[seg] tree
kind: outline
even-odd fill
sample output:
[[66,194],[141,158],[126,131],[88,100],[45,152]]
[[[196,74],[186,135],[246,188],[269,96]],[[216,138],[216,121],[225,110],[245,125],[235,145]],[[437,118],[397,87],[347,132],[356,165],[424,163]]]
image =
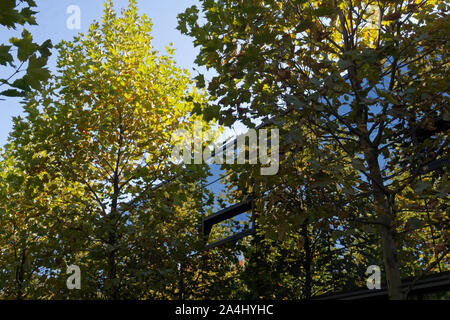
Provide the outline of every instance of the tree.
[[[299,127],[286,117],[273,120],[280,129],[280,167],[278,173],[272,176],[261,176],[259,166],[249,165],[225,165],[229,202],[233,203],[241,200],[247,195],[255,199],[257,235],[249,244],[245,240],[240,249],[245,257],[246,265],[240,276],[249,290],[242,295],[248,298],[287,299],[310,299],[316,295],[345,290],[365,285],[365,272],[368,265],[374,264],[378,247],[376,243],[377,237],[373,229],[362,223],[373,217],[373,207],[366,198],[351,192],[358,186],[358,172],[344,161],[340,150],[331,143],[321,144],[315,134]],[[347,189],[348,193],[342,193],[341,189]]]
[[[25,147],[20,150],[12,143],[7,145],[1,155],[0,168],[0,242],[2,249],[0,257],[0,265],[1,271],[0,284],[1,288],[0,297],[17,299],[46,298],[56,295],[66,283],[53,282],[50,289],[49,283],[59,274],[64,277],[61,273],[63,258],[73,253],[65,243],[67,233],[71,239],[71,243],[80,234],[73,218],[76,214],[77,206],[74,207],[72,195],[82,194],[82,190],[73,186],[66,185],[59,179],[49,180],[50,174],[41,168],[45,165],[45,153],[32,153],[35,150]],[[22,154],[20,158],[13,154]],[[60,230],[69,231],[64,233]],[[31,154],[26,151],[31,150]]]
[[[32,89],[38,89],[50,76],[49,70],[45,66],[51,53],[52,44],[50,39],[40,44],[33,42],[32,34],[24,28],[21,34],[21,38],[13,37],[8,41],[13,45],[0,44],[0,65],[5,67],[5,72],[8,72],[10,68],[14,68],[10,75],[5,79],[0,79],[0,87],[5,86],[10,88],[0,92],[0,96],[17,97],[22,97]],[[18,25],[23,26],[27,24],[32,25],[37,25],[34,15],[38,12],[32,10],[37,6],[34,0],[5,0],[0,3],[0,25],[9,29],[16,29]],[[17,49],[16,61],[11,53]],[[16,77],[20,72],[26,72],[22,77]]]
[[[12,146],[11,156],[29,179],[36,178],[39,189],[35,190],[46,205],[40,211],[47,238],[53,239],[53,245],[45,244],[39,248],[41,257],[51,252],[51,257],[34,274],[42,279],[37,297],[133,299],[140,298],[167,299],[202,296],[208,296],[213,289],[200,290],[199,276],[203,259],[208,265],[208,257],[222,255],[225,263],[208,266],[214,281],[220,280],[220,275],[230,278],[229,262],[236,260],[231,250],[216,250],[204,255],[198,254],[204,245],[199,226],[210,196],[198,185],[209,175],[204,165],[183,166],[172,161],[172,133],[181,128],[193,131],[193,120],[202,120],[190,113],[195,104],[204,104],[207,100],[206,94],[195,88],[186,71],[178,68],[171,57],[173,49],[168,46],[166,55],[159,55],[151,45],[151,20],[145,16],[138,16],[136,2],[131,0],[129,6],[119,14],[115,12],[111,1],[106,2],[103,21],[92,24],[87,35],[80,35],[70,42],[64,41],[58,45],[58,73],[46,85],[27,98],[25,108],[26,120],[17,116],[10,138]],[[82,290],[68,291],[65,285],[67,265],[76,264],[82,269]],[[42,271],[48,269],[55,271],[47,276]]]
[[[448,127],[449,119],[447,87],[448,69],[447,51],[448,35],[445,31],[447,3],[443,1],[342,1],[336,0],[314,1],[291,1],[271,0],[240,1],[236,0],[220,1],[204,0],[201,7],[206,21],[200,26],[199,10],[195,5],[179,16],[179,28],[182,33],[192,36],[200,50],[196,62],[218,72],[208,83],[209,94],[217,99],[217,104],[203,110],[204,115],[219,118],[226,125],[240,119],[250,126],[253,119],[273,117],[288,113],[291,119],[312,131],[323,141],[332,140],[346,156],[346,161],[360,171],[360,179],[357,191],[361,194],[366,193],[373,203],[376,216],[371,223],[379,228],[389,296],[393,299],[402,299],[400,268],[396,243],[398,224],[404,217],[398,201],[408,187],[423,192],[433,187],[425,180],[435,174],[428,168],[448,165]],[[446,173],[428,199],[442,198],[449,190]],[[199,84],[206,83],[200,74],[197,78]]]

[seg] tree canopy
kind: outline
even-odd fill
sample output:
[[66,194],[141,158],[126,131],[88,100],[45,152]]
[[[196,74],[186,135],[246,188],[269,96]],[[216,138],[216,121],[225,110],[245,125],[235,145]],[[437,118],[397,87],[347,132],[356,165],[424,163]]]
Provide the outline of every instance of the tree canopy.
[[[401,289],[402,279],[419,278],[429,273],[449,271],[450,230],[448,163],[449,98],[448,91],[448,5],[447,1],[353,0],[200,0],[201,7],[192,6],[178,16],[180,32],[191,37],[199,52],[195,63],[214,72],[193,77],[175,63],[173,46],[159,53],[152,44],[152,22],[145,14],[139,15],[136,0],[117,13],[111,0],[105,2],[103,18],[91,24],[88,32],[60,42],[57,48],[57,70],[51,74],[45,67],[51,43],[36,45],[27,31],[10,42],[18,49],[16,60],[10,53],[11,46],[0,46],[0,63],[18,71],[0,84],[11,87],[0,94],[23,97],[24,117],[14,117],[14,126],[0,156],[0,299],[307,299],[366,286],[368,266],[379,265],[391,299],[406,299],[411,288]],[[223,163],[218,169],[207,164],[182,163],[173,157],[175,138],[182,131],[192,140],[196,133],[196,122],[217,137],[222,128],[240,121],[248,128],[279,129],[279,147],[279,171],[273,175],[261,175],[262,163]],[[251,199],[257,234],[206,251],[202,219],[226,207]],[[7,1],[0,4],[0,24],[8,28],[34,23],[34,1]],[[249,218],[236,217],[212,228],[209,241],[227,238],[251,223]],[[81,268],[81,290],[71,290],[66,283],[70,265]],[[28,66],[25,77],[13,80],[26,62]],[[202,148],[207,148],[207,134],[203,132]],[[195,149],[185,157],[195,157]]]
[[[359,171],[359,181],[349,188],[341,179],[340,193],[367,195],[374,205],[374,215],[370,222],[378,226],[390,298],[398,299],[402,297],[400,267],[396,238],[399,226],[409,216],[403,207],[405,198],[411,199],[415,190],[434,203],[436,212],[448,212],[448,181],[447,177],[449,112],[448,107],[448,34],[446,30],[448,5],[446,1],[235,1],[201,0],[201,10],[194,5],[179,16],[179,31],[194,38],[194,44],[201,48],[196,62],[217,72],[207,84],[208,92],[218,102],[196,112],[203,113],[207,118],[219,118],[223,124],[231,124],[239,119],[250,126],[258,119],[276,119],[281,123],[298,124],[312,133],[321,145],[331,142],[341,152],[344,163]],[[320,174],[324,180],[342,170],[342,162],[325,166],[315,165],[315,175]],[[440,239],[448,245],[448,232],[444,229]],[[199,86],[207,86],[202,74],[197,77]]]

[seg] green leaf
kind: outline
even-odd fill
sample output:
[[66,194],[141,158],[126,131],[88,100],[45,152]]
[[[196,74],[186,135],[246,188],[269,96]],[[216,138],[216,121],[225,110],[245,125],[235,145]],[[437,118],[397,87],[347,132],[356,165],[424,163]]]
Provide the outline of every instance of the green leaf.
[[315,182],[311,185],[314,187],[326,187],[330,182],[330,176],[324,173],[317,173],[313,175]]
[[21,62],[25,61],[40,47],[35,43],[33,41],[32,36],[25,28],[22,33],[22,37],[21,39],[15,38],[11,38],[10,41],[12,44],[18,48],[17,57]]
[[195,77],[195,78],[197,85],[198,88],[204,88],[205,86],[205,80],[203,75],[201,74],[199,74],[199,75]]
[[47,40],[39,46],[38,51],[40,52],[41,56],[47,57],[51,55],[51,53],[50,49],[53,48],[53,44],[52,44],[51,40]]
[[287,95],[286,98],[287,102],[293,106],[293,107],[297,109],[301,109],[304,108],[305,104],[304,102],[300,101],[300,99],[293,95]]
[[422,221],[417,218],[413,217],[413,218],[408,219],[408,223],[410,226],[412,230],[414,230],[422,228],[424,224],[423,221]]
[[315,13],[318,17],[327,16],[331,16],[337,13],[337,9],[333,7],[329,7],[321,6],[316,10],[315,9]]
[[363,161],[359,159],[352,159],[352,164],[354,168],[361,171],[365,171],[366,169]]
[[17,10],[15,10],[16,5],[16,1],[14,0],[4,0],[0,1],[0,24],[9,28],[14,28],[15,24],[20,22],[20,15]]
[[19,91],[15,89],[7,89],[9,90],[5,90],[1,92],[0,91],[0,95],[11,97],[23,97],[25,95],[23,91]]
[[353,65],[351,61],[342,59],[338,61],[338,66],[342,69],[346,69]]
[[416,185],[415,187],[415,191],[418,193],[420,193],[427,189],[431,187],[432,186],[428,183],[423,181],[419,181]]
[[278,240],[282,241],[286,238],[287,234],[288,233],[290,229],[289,224],[285,223],[281,223],[278,227]]
[[14,81],[11,86],[15,88],[22,89],[20,90],[28,91],[30,88],[29,84],[26,79],[20,78]]
[[29,84],[32,88],[36,89],[40,88],[40,83],[47,80],[50,76],[50,73],[48,69],[43,67],[47,64],[47,57],[42,57],[36,58],[36,56],[31,56],[29,62],[27,70],[27,74],[26,78]]
[[5,66],[9,63],[10,65],[13,61],[13,58],[9,51],[11,47],[12,46],[0,45],[0,64]]

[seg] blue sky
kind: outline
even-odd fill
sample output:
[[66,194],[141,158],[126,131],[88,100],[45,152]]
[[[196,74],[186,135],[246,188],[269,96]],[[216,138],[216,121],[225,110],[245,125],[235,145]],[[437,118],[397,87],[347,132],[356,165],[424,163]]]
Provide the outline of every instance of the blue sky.
[[[29,26],[25,27],[32,33],[34,39],[39,43],[49,39],[55,44],[62,40],[70,40],[80,32],[86,33],[89,26],[95,19],[100,20],[103,14],[104,0],[36,0],[38,14],[36,15],[38,26]],[[176,29],[177,23],[177,15],[192,5],[198,4],[197,0],[138,0],[139,13],[144,13],[152,19],[154,25],[152,35],[154,39],[153,45],[157,50],[164,52],[166,47],[172,42],[175,49],[175,59],[178,65],[191,71],[192,76],[196,74],[192,70],[198,50],[193,46],[192,39],[183,35]],[[12,126],[12,117],[22,114],[22,109],[19,98],[7,98],[0,102],[0,146],[4,145]],[[67,28],[66,21],[71,15],[65,12],[70,5],[77,5],[81,11],[81,25],[79,30]],[[21,29],[8,31],[3,28],[0,37],[0,43],[7,44],[10,37],[20,35]],[[128,6],[128,0],[114,0],[116,9]],[[56,63],[56,54],[53,54],[49,62],[49,69],[54,72]],[[11,70],[0,69],[0,78],[5,78],[11,74]],[[196,69],[205,71],[197,67]]]

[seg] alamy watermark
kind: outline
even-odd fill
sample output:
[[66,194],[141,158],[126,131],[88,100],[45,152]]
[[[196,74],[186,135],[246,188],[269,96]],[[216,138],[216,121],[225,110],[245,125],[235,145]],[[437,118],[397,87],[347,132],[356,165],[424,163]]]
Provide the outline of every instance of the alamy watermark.
[[71,274],[68,278],[66,282],[67,288],[70,290],[77,289],[81,289],[81,273],[80,268],[76,265],[70,265],[67,270],[67,274]]
[[66,27],[71,30],[76,29],[81,29],[81,10],[79,6],[77,5],[71,5],[67,7],[66,12],[66,13],[70,15],[67,19],[66,22]]
[[[234,142],[225,145],[216,143],[212,141],[215,137],[216,131],[210,129],[203,132],[203,125],[201,121],[196,121],[194,124],[193,136],[187,129],[178,129],[172,135],[172,141],[175,145],[172,151],[172,158],[175,160],[182,160],[186,164],[200,164],[210,162],[214,164],[223,164],[225,159],[225,164],[258,164],[258,158],[261,165],[261,175],[274,175],[278,173],[279,165],[279,130],[275,128],[270,130],[270,138],[268,138],[268,129],[250,129],[244,134],[239,135]],[[246,142],[248,138],[248,149]],[[248,154],[248,159],[245,158]]]
[[366,284],[368,289],[372,290],[377,289],[381,289],[381,270],[379,266],[377,265],[370,265],[367,269],[366,274],[367,274],[371,275],[367,278],[367,280]]

